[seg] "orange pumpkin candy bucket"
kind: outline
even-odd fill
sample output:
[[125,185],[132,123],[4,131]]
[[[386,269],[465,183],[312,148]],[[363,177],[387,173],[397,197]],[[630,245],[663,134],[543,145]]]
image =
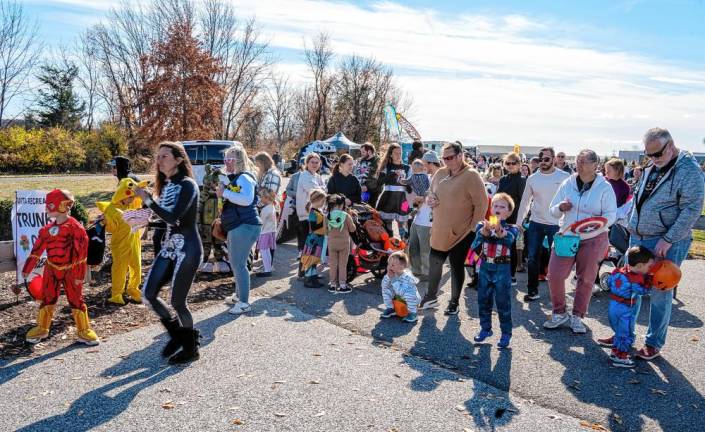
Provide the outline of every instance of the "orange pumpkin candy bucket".
[[676,264],[669,260],[660,260],[653,265],[649,271],[652,281],[652,287],[656,289],[664,291],[674,289],[679,284],[681,277],[681,270]]
[[403,318],[407,316],[409,312],[406,302],[401,296],[395,295],[392,301],[395,312],[398,317]]

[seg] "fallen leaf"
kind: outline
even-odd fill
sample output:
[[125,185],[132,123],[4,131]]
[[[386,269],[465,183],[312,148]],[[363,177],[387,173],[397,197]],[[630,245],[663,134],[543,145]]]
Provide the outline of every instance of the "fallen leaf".
[[[85,351],[88,353],[97,353],[101,351],[98,349],[90,349]],[[138,325],[140,325],[139,323]]]
[[162,404],[162,408],[167,409],[172,409],[176,407],[176,405],[171,401],[167,401]]
[[320,381],[316,380],[311,380],[307,383],[309,384],[313,384],[315,385],[320,384]]
[[465,411],[465,407],[462,405],[458,405],[454,408],[458,411],[461,412]]
[[636,379],[632,379],[627,382],[630,384],[640,384],[640,380]]
[[397,373],[394,373],[394,376],[398,378],[401,378],[401,375]]
[[287,414],[279,412],[280,413],[274,413],[274,416],[279,417],[285,417]]
[[83,378],[80,376],[75,376],[77,377],[72,377],[71,380],[80,380]]
[[611,416],[614,421],[620,425],[624,424],[622,419],[621,416],[615,413],[614,412]]
[[318,357],[322,356],[322,354],[318,353],[314,353],[313,356],[317,356]]
[[240,419],[234,419],[229,423],[236,425],[243,425],[244,423],[244,421]]
[[172,391],[172,390],[168,388],[165,388],[158,390],[163,393],[171,393]]
[[666,392],[663,390],[652,388],[651,391],[652,394],[656,394],[664,396],[666,395]]
[[244,377],[247,375],[243,373],[235,376],[237,377],[235,378],[239,378]]
[[690,340],[690,341],[695,342],[699,341],[701,339],[697,336],[693,336]]
[[561,417],[556,415],[549,415],[549,418],[553,420],[557,420],[561,419]]
[[282,380],[278,381],[274,381],[274,384],[285,384],[286,382],[285,380]]
[[321,411],[323,412],[320,412],[314,415],[314,417],[320,417],[325,415],[325,411]]

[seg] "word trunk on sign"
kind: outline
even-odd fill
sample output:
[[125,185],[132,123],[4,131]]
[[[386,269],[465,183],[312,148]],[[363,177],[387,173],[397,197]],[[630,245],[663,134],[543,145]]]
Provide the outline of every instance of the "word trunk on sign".
[[[45,201],[47,192],[39,190],[18,190],[16,194],[15,202],[12,213],[12,224],[15,254],[17,265],[17,284],[23,282],[21,277],[22,269],[38,236],[40,229],[49,221],[46,212]],[[27,279],[28,281],[32,279],[34,274],[42,274],[45,260],[45,256],[43,256],[40,262],[32,273]]]

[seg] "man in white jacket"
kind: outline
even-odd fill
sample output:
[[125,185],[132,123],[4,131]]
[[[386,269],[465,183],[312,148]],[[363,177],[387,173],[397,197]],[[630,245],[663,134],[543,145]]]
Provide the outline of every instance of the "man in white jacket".
[[[581,320],[587,312],[599,264],[609,245],[608,228],[615,222],[617,209],[616,198],[612,187],[601,174],[597,173],[599,158],[593,150],[582,150],[577,157],[577,173],[571,176],[562,183],[550,205],[550,211],[553,216],[559,218],[560,233],[566,232],[573,223],[593,217],[603,217],[608,221],[603,227],[590,233],[582,234],[577,252],[574,256],[559,256],[552,250],[549,266],[549,286],[553,311],[552,318],[544,323],[545,328],[553,329],[569,322],[573,333],[585,333],[586,329]],[[574,264],[576,269],[577,282],[572,314],[566,313],[565,288],[566,281],[572,270]]]
[[527,293],[524,297],[524,301],[533,301],[540,298],[538,290],[542,248],[544,238],[548,237],[549,249],[553,241],[553,237],[558,230],[558,218],[550,214],[549,207],[551,201],[562,182],[569,177],[568,173],[558,169],[554,166],[554,148],[542,148],[539,154],[539,169],[527,179],[526,184],[519,208],[517,219],[517,224],[521,225],[530,208],[531,213],[527,235],[528,267],[528,274]]

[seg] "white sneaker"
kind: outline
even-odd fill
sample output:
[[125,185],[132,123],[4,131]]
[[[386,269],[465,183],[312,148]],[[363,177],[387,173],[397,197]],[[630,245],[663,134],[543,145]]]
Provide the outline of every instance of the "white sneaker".
[[571,318],[569,314],[565,313],[563,314],[553,314],[550,320],[544,322],[543,327],[549,329],[554,329],[559,327],[569,322]]
[[225,298],[224,303],[230,305],[235,305],[239,300],[236,294],[234,294],[230,296]]
[[580,317],[573,315],[571,315],[571,321],[570,325],[572,332],[578,334],[582,334],[586,333],[586,328]]
[[234,315],[238,315],[251,311],[251,306],[249,303],[239,302],[233,306],[229,311],[229,313]]
[[425,302],[423,302],[419,305],[418,309],[422,310],[433,309],[431,308],[436,308],[438,307],[438,303],[437,299],[433,299],[435,300],[429,300]]

